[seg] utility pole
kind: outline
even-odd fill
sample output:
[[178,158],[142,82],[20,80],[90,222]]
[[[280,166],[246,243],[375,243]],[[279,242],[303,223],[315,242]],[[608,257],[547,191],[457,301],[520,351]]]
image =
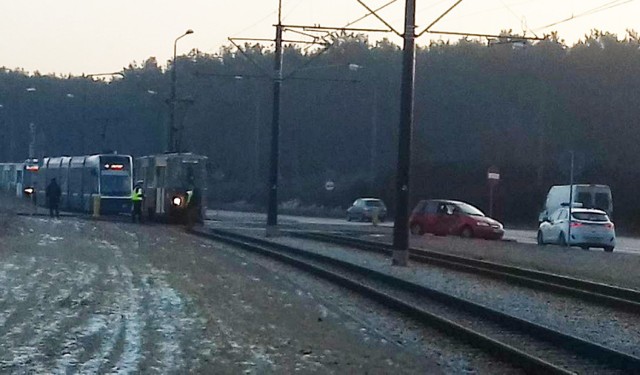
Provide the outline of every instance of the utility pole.
[[276,27],[275,52],[273,89],[273,102],[271,138],[270,157],[270,165],[268,185],[268,204],[266,234],[268,236],[276,236],[278,232],[277,226],[278,222],[277,218],[278,212],[278,185],[279,163],[279,142],[280,120],[281,94],[281,89],[283,77],[282,67],[283,63],[282,45],[283,39],[282,14],[282,0],[279,0],[278,11],[278,23]]
[[416,36],[415,29],[416,0],[406,0],[405,20],[403,53],[400,116],[396,187],[396,212],[393,236],[393,265],[408,266],[409,232],[408,227],[411,148],[414,113],[415,69],[415,40]]
[[30,137],[29,149],[28,151],[30,160],[31,159],[36,158],[35,150],[36,140],[36,126],[32,121],[29,125]]
[[[317,25],[308,26],[302,25],[282,25],[282,0],[278,0],[278,22],[275,26],[276,30],[274,62],[274,71],[271,72],[263,68],[248,55],[236,42],[249,40],[256,41],[273,41],[269,39],[251,38],[229,38],[230,42],[255,66],[260,70],[264,72],[264,76],[273,79],[273,103],[269,168],[266,235],[275,237],[278,233],[278,187],[279,165],[279,145],[281,98],[281,89],[283,81],[290,79],[306,79],[293,77],[296,71],[303,70],[308,64],[327,50],[330,45],[323,37],[315,36],[308,33],[313,32],[325,33],[332,31],[377,32],[389,32],[390,30],[352,28],[344,27],[325,27]],[[303,43],[311,45],[321,45],[326,48],[318,53],[300,69],[291,72],[284,76],[283,71],[283,55],[282,46],[284,42],[291,43]],[[285,31],[290,31],[306,37],[311,37],[312,41],[300,40],[286,40],[282,37]]]
[[175,117],[176,101],[177,101],[176,94],[177,74],[176,70],[177,66],[177,42],[182,38],[195,32],[189,28],[186,32],[175,39],[173,47],[173,57],[171,73],[171,95],[169,100],[170,112],[169,136],[167,150],[169,152],[179,152],[179,146],[178,129],[176,125]]
[[[393,3],[391,2],[375,10],[365,4],[363,0],[357,0],[368,12],[387,26],[392,31],[403,38],[403,53],[400,116],[396,187],[396,212],[393,235],[393,252],[392,265],[406,266],[408,262],[409,234],[408,222],[409,214],[410,182],[410,169],[412,133],[414,118],[415,68],[415,39],[425,33],[500,38],[504,36],[487,34],[449,31],[437,31],[431,29],[464,0],[458,0],[439,16],[422,31],[417,34],[415,25],[416,11],[416,0],[406,0],[405,7],[405,14],[404,33],[401,34],[396,30],[376,12]],[[518,40],[543,40],[538,38],[519,37]]]
[[569,217],[568,218],[568,230],[566,242],[566,246],[569,247],[571,246],[571,230],[572,212],[573,202],[574,172],[574,152],[572,149],[570,152],[570,183],[569,204],[568,213]]
[[374,194],[375,187],[376,173],[377,167],[376,158],[378,151],[377,147],[378,129],[378,90],[374,83],[373,92],[372,104],[371,113],[371,125],[372,129],[371,133],[370,150],[370,193]]

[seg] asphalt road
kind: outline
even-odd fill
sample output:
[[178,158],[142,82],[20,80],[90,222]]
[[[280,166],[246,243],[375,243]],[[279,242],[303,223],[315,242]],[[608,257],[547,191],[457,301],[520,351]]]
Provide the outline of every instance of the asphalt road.
[[[363,222],[349,222],[344,219],[310,217],[287,215],[278,215],[279,224],[286,225],[306,224],[310,225],[340,227],[364,227],[371,226],[371,223]],[[208,218],[214,220],[240,222],[255,225],[263,225],[266,221],[266,214],[261,213],[228,211],[216,210],[210,210],[206,213]],[[531,230],[515,229],[505,228],[504,240],[512,240],[519,243],[532,244],[536,244],[536,230]],[[617,240],[616,252],[632,253],[640,255],[640,238],[628,237],[618,237]],[[378,225],[383,228],[393,228],[393,222],[385,222]],[[593,248],[592,251],[598,251]]]

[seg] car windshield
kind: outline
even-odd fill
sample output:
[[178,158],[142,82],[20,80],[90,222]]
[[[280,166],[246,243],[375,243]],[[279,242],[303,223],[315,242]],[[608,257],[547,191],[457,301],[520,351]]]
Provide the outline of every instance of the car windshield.
[[572,212],[572,217],[577,220],[591,221],[600,222],[607,222],[609,219],[607,215],[605,214],[600,213],[584,212]]
[[485,215],[483,212],[471,205],[463,203],[460,203],[456,205],[459,211],[467,215],[476,216],[480,216],[484,217]]
[[380,201],[378,200],[367,200],[366,202],[365,200],[365,205],[369,207],[381,207],[385,205]]

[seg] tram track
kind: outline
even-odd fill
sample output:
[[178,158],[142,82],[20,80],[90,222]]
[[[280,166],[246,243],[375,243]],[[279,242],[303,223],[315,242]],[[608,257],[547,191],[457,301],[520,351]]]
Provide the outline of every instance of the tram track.
[[366,296],[395,311],[400,312],[420,322],[453,336],[521,368],[529,373],[615,373],[640,371],[640,358],[519,318],[501,312],[436,290],[338,259],[258,238],[221,230],[199,229],[191,233],[210,239],[222,242],[273,258],[340,285],[362,295]]
[[[433,251],[412,248],[409,255],[411,260],[417,262],[488,277],[498,280],[543,291],[579,298],[585,301],[634,313],[640,313],[640,291],[539,271],[501,264]],[[304,239],[334,244],[387,255],[392,255],[392,246],[384,243],[331,234],[308,232],[290,232],[291,236]]]

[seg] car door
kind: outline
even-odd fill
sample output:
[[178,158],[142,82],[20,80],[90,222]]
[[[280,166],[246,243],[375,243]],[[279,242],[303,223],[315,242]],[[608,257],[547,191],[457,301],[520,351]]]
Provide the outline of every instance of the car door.
[[425,233],[435,233],[436,226],[437,220],[437,212],[438,202],[432,201],[427,201],[423,208],[423,209],[420,215],[420,222]]
[[357,206],[359,199],[356,199],[352,204],[347,210],[347,213],[350,219],[351,218],[357,217],[357,212],[356,214]]
[[565,224],[568,218],[568,213],[567,209],[561,209],[557,211],[551,226],[552,232],[549,239],[555,243],[559,243],[559,238],[561,233],[565,232]]
[[454,205],[444,202],[439,202],[437,208],[437,212],[435,216],[434,231],[433,233],[441,235],[445,235],[450,234],[453,227],[455,223],[456,218],[453,214],[455,207]]
[[552,213],[548,217],[546,222],[544,222],[539,226],[543,236],[544,242],[549,243],[555,243],[557,239],[557,235],[554,235],[555,229],[554,224],[557,220],[560,210],[556,210],[556,211]]

